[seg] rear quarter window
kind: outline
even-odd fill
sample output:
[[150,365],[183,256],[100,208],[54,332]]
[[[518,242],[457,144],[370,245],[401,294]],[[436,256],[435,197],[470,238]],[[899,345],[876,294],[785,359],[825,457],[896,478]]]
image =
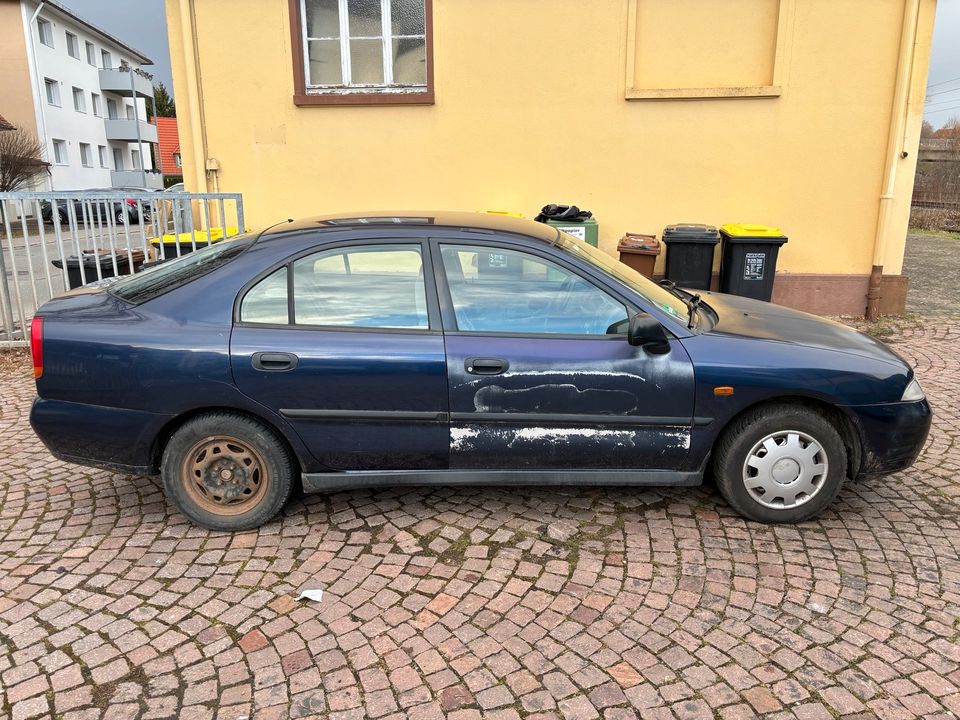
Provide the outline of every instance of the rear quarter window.
[[135,304],[143,303],[190,282],[223,266],[241,254],[254,243],[255,236],[239,236],[190,253],[119,281],[109,288],[110,293],[122,299]]

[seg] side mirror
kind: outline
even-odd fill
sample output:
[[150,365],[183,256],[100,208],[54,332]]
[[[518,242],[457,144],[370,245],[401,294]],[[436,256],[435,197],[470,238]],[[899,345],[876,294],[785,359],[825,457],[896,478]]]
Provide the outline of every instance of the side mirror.
[[630,345],[641,347],[653,354],[662,354],[669,351],[669,340],[665,331],[659,321],[648,313],[640,312],[629,318],[628,341]]

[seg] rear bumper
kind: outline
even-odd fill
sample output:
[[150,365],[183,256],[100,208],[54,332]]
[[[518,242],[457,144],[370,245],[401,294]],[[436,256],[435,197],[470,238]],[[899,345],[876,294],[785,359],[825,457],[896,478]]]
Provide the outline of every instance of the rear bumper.
[[932,411],[926,399],[915,402],[906,402],[846,407],[857,423],[862,443],[862,454],[859,475],[884,474],[902,470],[913,464],[925,444],[932,421]]
[[154,455],[154,441],[163,427],[174,416],[147,412],[36,398],[33,404],[30,416],[30,423],[35,433],[54,456],[67,462],[103,468],[122,473],[139,475],[152,474],[157,471]]

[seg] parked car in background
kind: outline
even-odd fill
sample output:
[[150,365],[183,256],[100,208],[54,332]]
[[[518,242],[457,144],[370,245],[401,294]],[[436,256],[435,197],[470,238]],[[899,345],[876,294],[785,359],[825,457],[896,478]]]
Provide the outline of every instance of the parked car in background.
[[31,425],[57,458],[134,474],[161,473],[168,497],[191,521],[212,529],[237,530],[261,525],[278,514],[297,485],[309,492],[418,484],[697,485],[711,472],[722,494],[740,514],[762,522],[799,522],[828,508],[846,480],[907,468],[920,453],[931,422],[931,409],[909,365],[879,342],[843,325],[757,300],[663,288],[605,254],[547,225],[509,217],[462,213],[411,213],[319,217],[233,238],[129,278],[75,291],[44,304],[34,318],[31,334],[38,397],[32,406]]
[[[116,200],[75,198],[71,201],[63,200],[56,200],[56,216],[61,224],[68,224],[70,220],[68,202],[72,202],[76,223],[83,224],[90,222],[106,222],[108,217],[117,222],[137,224],[142,220],[149,223],[151,216],[151,204],[131,197]],[[109,193],[114,194],[128,192],[137,197],[157,192],[147,188],[123,187],[121,188],[97,188],[81,191],[88,193]],[[45,200],[41,202],[41,216],[45,223],[52,223],[54,219],[54,209],[51,201]]]

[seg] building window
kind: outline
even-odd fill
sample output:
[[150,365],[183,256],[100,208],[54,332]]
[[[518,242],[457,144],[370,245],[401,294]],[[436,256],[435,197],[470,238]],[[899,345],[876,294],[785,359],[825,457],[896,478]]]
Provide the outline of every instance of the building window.
[[101,69],[113,69],[111,53],[106,50],[101,50]]
[[56,165],[67,165],[68,163],[67,146],[65,140],[55,139],[53,141],[54,159]]
[[79,143],[80,150],[81,162],[83,167],[92,167],[93,165],[92,161],[91,148],[90,144],[86,143]]
[[74,107],[77,112],[86,113],[85,95],[84,91],[80,88],[74,86],[72,90]]
[[141,161],[140,152],[137,150],[131,150],[132,165],[133,169],[138,170],[141,168]]
[[173,154],[174,161],[177,168],[182,168],[182,162],[181,153],[177,152]]
[[65,35],[68,53],[72,57],[76,59],[80,59],[79,48],[79,42],[76,35],[66,30]]
[[37,21],[38,26],[39,38],[42,44],[52,48],[54,47],[53,33],[52,24],[48,21],[42,18]]
[[125,168],[123,151],[119,148],[114,148],[113,151],[114,163],[114,167],[116,171],[121,171]]
[[99,144],[98,148],[99,162],[101,168],[108,168],[107,153],[107,147]]
[[47,78],[44,81],[47,101],[50,105],[58,107],[61,105],[59,89],[59,85],[57,81]]
[[295,103],[299,105],[324,104],[429,104],[433,102],[431,0],[289,0],[294,47],[300,48],[294,59]]
[[131,120],[135,119],[134,107],[131,105],[125,105],[125,109],[126,119]]
[[91,93],[92,109],[93,116],[102,117],[102,111],[101,96],[96,93]]
[[86,59],[89,65],[96,67],[96,57],[95,48],[93,43],[85,40]]
[[118,119],[117,102],[113,99],[108,97],[107,101],[108,119]]

